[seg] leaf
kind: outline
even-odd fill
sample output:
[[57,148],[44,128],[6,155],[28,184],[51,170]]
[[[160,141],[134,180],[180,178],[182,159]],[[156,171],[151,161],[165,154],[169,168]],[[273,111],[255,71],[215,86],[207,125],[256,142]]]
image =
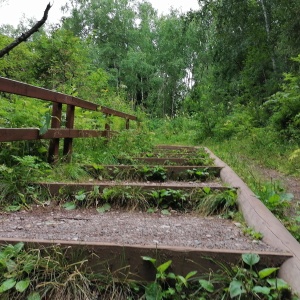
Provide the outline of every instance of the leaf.
[[230,284],[229,289],[231,299],[232,298],[237,297],[235,296],[240,296],[241,294],[246,293],[246,290],[244,288],[243,283],[239,281],[233,280]]
[[288,289],[290,288],[288,284],[282,279],[278,278],[273,278],[275,279],[268,279],[267,281],[271,286],[272,288],[280,290],[284,289]]
[[67,202],[62,206],[67,210],[72,210],[76,209],[76,204],[73,202]]
[[292,193],[285,193],[281,195],[281,199],[285,199],[283,200],[289,201],[293,200],[294,196]]
[[188,273],[185,277],[186,281],[187,280],[197,274],[197,271],[192,271]]
[[209,187],[203,187],[203,191],[207,194],[209,194],[211,190],[211,188]]
[[259,278],[263,279],[264,278],[270,275],[278,270],[280,268],[266,268],[260,271],[259,272]]
[[157,267],[157,271],[160,273],[163,273],[168,269],[172,262],[172,260],[170,260],[166,262]]
[[41,300],[40,294],[38,292],[34,292],[32,293],[28,296],[27,300]]
[[280,203],[281,199],[279,195],[277,194],[272,195],[268,200],[268,204],[269,203],[274,205]]
[[13,212],[18,211],[21,209],[21,205],[9,205],[11,206],[6,206],[5,209],[5,211],[9,212]]
[[251,267],[259,262],[260,258],[258,254],[250,253],[246,253],[248,254],[243,254],[242,257],[243,261],[248,265],[251,266]]
[[20,242],[18,243],[13,246],[16,254],[20,252],[24,247],[24,243],[22,242]]
[[97,207],[97,212],[102,213],[106,213],[104,212],[110,211],[111,207],[112,206],[108,203],[105,203],[104,205],[98,208]]
[[155,213],[155,209],[153,208],[149,208],[147,211],[147,213]]
[[169,190],[161,190],[160,196],[163,197],[171,196],[169,195],[171,194]]
[[15,279],[13,278],[11,278],[7,280],[2,283],[0,287],[0,293],[2,293],[14,287],[16,283]]
[[76,195],[75,194],[75,199],[79,201],[81,201],[85,200],[86,196],[86,194],[84,193],[80,193]]
[[169,272],[171,273],[168,273],[167,277],[171,279],[176,279],[176,275],[172,272]]
[[145,261],[150,261],[154,266],[156,262],[156,259],[146,256],[142,256],[142,259]]
[[199,282],[202,288],[203,288],[207,291],[210,292],[214,292],[214,287],[212,283],[206,280],[201,280],[203,279],[199,280]]
[[252,290],[253,293],[261,293],[259,294],[269,295],[271,290],[270,288],[266,287],[258,286],[254,286]]
[[10,259],[6,261],[6,267],[8,272],[11,273],[17,270],[17,264],[12,260]]
[[44,117],[42,123],[42,127],[40,129],[39,134],[42,135],[46,133],[49,129],[50,128],[51,116],[49,112],[47,112]]
[[164,209],[160,211],[162,212],[161,213],[164,215],[171,215],[171,214],[168,209]]
[[30,283],[30,279],[28,277],[27,279],[17,282],[16,287],[15,287],[18,292],[24,292],[28,287]]
[[146,286],[145,290],[145,294],[146,300],[159,300],[163,299],[162,293],[160,285],[155,282],[152,283],[151,283],[147,286]]
[[178,274],[177,278],[180,282],[184,284],[185,287],[187,287],[187,281],[183,276],[179,275]]

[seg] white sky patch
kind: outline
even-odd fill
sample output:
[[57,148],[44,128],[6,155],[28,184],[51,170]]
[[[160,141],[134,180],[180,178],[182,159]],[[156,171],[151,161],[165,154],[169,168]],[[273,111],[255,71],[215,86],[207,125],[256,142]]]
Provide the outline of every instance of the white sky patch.
[[[67,0],[7,0],[3,2],[5,3],[0,2],[0,25],[9,24],[15,26],[19,24],[21,20],[28,18],[34,18],[39,21],[43,16],[44,11],[46,7],[49,2],[53,5],[49,12],[48,19],[48,23],[58,23],[63,15],[61,11],[61,7],[66,4]],[[167,14],[171,7],[180,11],[185,12],[191,9],[197,10],[199,7],[198,0],[148,0],[152,5],[156,10],[157,8],[159,14]]]

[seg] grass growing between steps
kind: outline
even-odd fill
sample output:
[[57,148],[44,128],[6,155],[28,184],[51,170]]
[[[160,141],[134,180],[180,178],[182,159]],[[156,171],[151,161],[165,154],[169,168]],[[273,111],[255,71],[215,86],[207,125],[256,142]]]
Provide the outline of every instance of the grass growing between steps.
[[232,218],[237,211],[237,202],[236,204],[237,195],[235,189],[215,190],[208,187],[199,188],[195,188],[187,190],[173,189],[167,188],[165,189],[145,190],[139,187],[129,186],[117,186],[105,188],[101,191],[96,185],[92,191],[86,191],[82,189],[77,191],[71,191],[67,188],[61,189],[60,194],[57,198],[58,203],[68,210],[72,210],[78,208],[95,208],[99,213],[103,213],[112,209],[119,209],[143,211],[150,213],[154,213],[159,212],[168,216],[173,212],[193,212],[203,216],[216,215],[220,215],[226,218]]
[[[40,247],[39,249],[25,248],[23,243],[18,243],[14,245],[0,245],[1,266],[0,271],[0,297],[4,300],[14,299],[18,300],[25,299],[30,300],[53,299],[79,300],[84,299],[94,300],[103,299],[142,299],[148,300],[179,299],[203,300],[208,299],[278,299],[294,300],[299,299],[291,291],[287,283],[277,277],[278,266],[257,267],[261,257],[256,254],[243,254],[240,262],[234,265],[208,258],[215,266],[215,271],[211,270],[202,273],[192,270],[186,275],[172,273],[172,260],[162,262],[155,258],[144,256],[140,257],[148,266],[149,272],[154,274],[153,279],[147,282],[142,280],[135,280],[129,265],[120,266],[117,270],[111,270],[109,263],[93,252],[65,247],[58,246]],[[97,267],[95,268],[95,261],[97,261]]]

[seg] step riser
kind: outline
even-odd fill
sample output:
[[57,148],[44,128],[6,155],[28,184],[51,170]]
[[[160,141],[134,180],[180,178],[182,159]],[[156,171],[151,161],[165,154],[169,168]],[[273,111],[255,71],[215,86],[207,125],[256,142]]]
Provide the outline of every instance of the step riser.
[[[76,253],[80,253],[80,257],[77,258],[77,261],[88,258],[88,266],[95,272],[100,272],[109,268],[111,272],[122,270],[122,274],[128,272],[128,278],[140,281],[153,281],[155,278],[155,270],[149,261],[143,261],[142,256],[146,256],[157,259],[159,263],[163,263],[169,260],[173,260],[170,270],[176,274],[185,275],[192,271],[198,271],[197,276],[208,273],[212,270],[216,272],[220,267],[215,262],[223,263],[226,266],[235,265],[241,262],[241,254],[250,252],[248,251],[212,250],[175,247],[164,247],[139,245],[133,246],[93,243],[84,243],[84,245],[78,242],[56,241],[38,241],[22,240],[27,247],[34,248],[48,247],[52,245],[58,245],[64,248],[68,248],[68,251],[62,251],[71,257],[76,257]],[[260,256],[260,262],[256,265],[259,269],[271,266],[280,267],[282,263],[291,257],[289,253],[257,252]],[[8,239],[0,240],[1,244],[21,242],[20,240]]]
[[[200,185],[200,184],[192,186],[193,185],[174,185],[170,184],[166,185],[158,184],[152,184],[146,185],[142,183],[138,184],[138,183],[134,184],[132,183],[128,184],[112,183],[105,183],[98,182],[100,183],[88,183],[84,184],[76,183],[39,183],[35,185],[40,186],[48,190],[51,196],[56,196],[60,195],[60,190],[63,189],[67,190],[69,192],[75,192],[80,190],[89,191],[93,191],[94,187],[98,187],[101,193],[105,188],[120,187],[124,186],[124,188],[129,186],[134,188],[135,187],[140,188],[144,190],[160,190],[164,189],[193,191],[191,189],[200,189],[208,185]],[[210,190],[217,190],[224,191],[230,188],[226,187],[210,185]]]

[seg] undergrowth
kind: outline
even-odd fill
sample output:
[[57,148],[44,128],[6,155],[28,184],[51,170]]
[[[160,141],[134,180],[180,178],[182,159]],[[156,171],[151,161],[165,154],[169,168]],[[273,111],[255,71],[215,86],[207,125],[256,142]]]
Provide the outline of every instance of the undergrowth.
[[161,211],[164,214],[170,214],[173,210],[184,212],[194,212],[205,216],[212,215],[221,215],[228,218],[232,218],[237,209],[237,195],[235,189],[218,190],[214,190],[208,187],[191,189],[187,191],[183,190],[166,189],[152,190],[148,191],[144,190],[140,187],[124,186],[117,186],[106,188],[101,192],[97,186],[91,191],[79,190],[76,192],[68,190],[68,188],[61,189],[60,194],[58,198],[60,203],[68,210],[85,207],[94,207],[100,212],[104,212],[114,208],[121,208],[129,210],[137,210],[151,212]]
[[198,274],[196,264],[194,270],[183,276],[172,272],[172,261],[168,260],[161,263],[155,258],[144,256],[140,258],[147,264],[143,266],[152,273],[154,267],[154,277],[150,281],[137,280],[129,265],[125,265],[121,262],[114,266],[110,262],[93,252],[89,252],[85,249],[55,246],[43,247],[39,249],[25,248],[23,243],[18,243],[14,245],[2,245],[0,249],[0,295],[2,300],[17,299],[37,300],[46,299],[88,300],[109,299],[142,299],[149,300],[154,299],[158,300],[169,299],[228,299],[260,299],[264,300],[277,299],[296,300],[286,282],[276,276],[278,268],[271,266],[263,268],[259,265],[260,257],[256,254],[243,254],[241,262],[233,265],[220,261],[216,261],[209,257],[206,259],[215,266],[206,273]]

